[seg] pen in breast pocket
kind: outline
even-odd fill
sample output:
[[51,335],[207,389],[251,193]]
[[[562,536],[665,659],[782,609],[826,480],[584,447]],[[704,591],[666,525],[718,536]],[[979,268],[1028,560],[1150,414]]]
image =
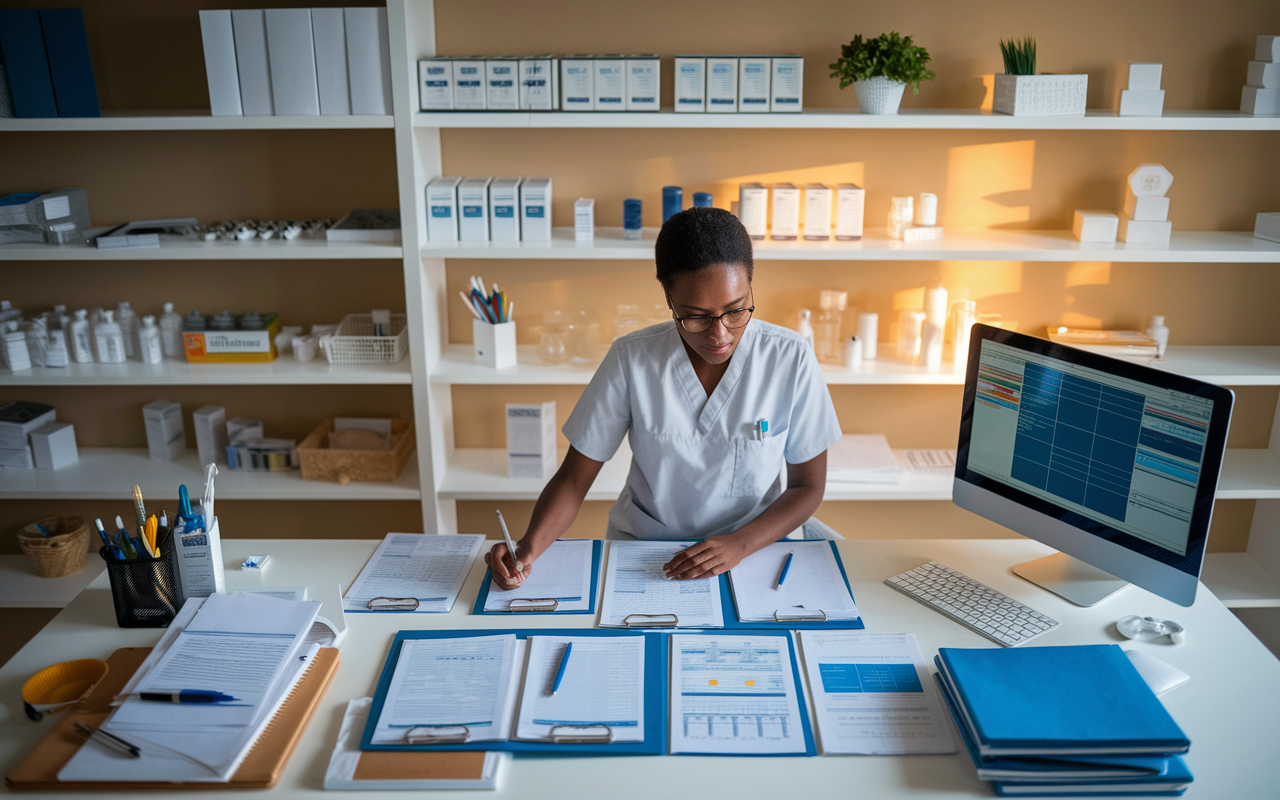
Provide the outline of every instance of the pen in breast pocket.
[[763,440],[769,436],[769,422],[765,419],[760,419],[755,423],[753,432],[755,440]]

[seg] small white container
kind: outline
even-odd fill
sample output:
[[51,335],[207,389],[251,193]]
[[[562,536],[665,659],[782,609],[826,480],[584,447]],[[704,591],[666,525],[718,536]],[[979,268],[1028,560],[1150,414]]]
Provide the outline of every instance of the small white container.
[[526,177],[519,186],[520,199],[521,241],[550,241],[552,229],[552,178]]
[[913,224],[914,212],[914,202],[912,197],[908,196],[891,197],[891,206],[887,220],[887,231],[889,238],[901,240],[903,236],[903,232]]
[[851,371],[857,371],[861,369],[863,358],[863,342],[856,336],[852,336],[846,342],[844,364],[847,369]]
[[295,360],[302,362],[307,362],[315,359],[318,354],[318,337],[311,335],[304,336],[294,336],[291,342],[291,347]]
[[625,110],[626,83],[626,59],[619,55],[609,55],[593,59],[593,79],[594,83],[593,110],[607,112],[611,111],[616,112]]
[[706,109],[708,113],[736,113],[738,106],[738,58],[734,56],[707,56],[706,61]]
[[1088,76],[1083,74],[1071,75],[1042,74],[1038,75],[1019,75],[997,74],[994,81],[993,112],[1018,116],[1085,116]]
[[593,240],[594,230],[594,200],[590,198],[578,198],[574,205],[574,219],[575,241],[584,242],[589,242]]
[[1149,245],[1159,245],[1166,246],[1170,243],[1172,226],[1170,221],[1140,221],[1122,217],[1120,221],[1119,232],[1120,238],[1128,244]]
[[914,218],[915,225],[920,226],[933,226],[937,225],[937,198],[936,194],[928,193],[921,193],[916,204]]
[[503,323],[493,324],[479,320],[473,319],[473,336],[475,360],[477,364],[495,369],[514,367],[517,362],[516,333],[516,324],[514,320]]
[[863,237],[865,198],[865,189],[853,184],[838,184],[836,188],[836,221],[835,238],[842,241],[859,240]]
[[489,111],[519,110],[519,60],[514,58],[485,59],[486,104]]
[[778,183],[771,186],[772,204],[772,218],[771,239],[783,241],[793,241],[799,238],[799,218],[800,190],[791,183]]
[[1280,88],[1274,89],[1268,89],[1251,86],[1242,87],[1241,112],[1254,115],[1280,115]]
[[93,327],[96,352],[100,363],[124,363],[126,359],[125,341],[120,325],[114,321],[114,312],[106,309],[103,313],[103,321]]
[[878,343],[878,314],[873,312],[862,312],[857,315],[857,338],[862,342],[863,360],[873,360],[877,359]]
[[906,85],[904,82],[892,81],[882,75],[866,80],[853,82],[860,113],[882,115],[892,115],[898,113],[900,105]]
[[490,240],[511,242],[520,241],[519,187],[521,182],[520,178],[509,178],[499,177],[493,179],[488,187]]
[[161,334],[154,316],[148,315],[143,318],[139,333],[140,358],[144,363],[153,364],[160,364],[163,360],[163,352],[161,340]]
[[766,236],[768,224],[768,189],[761,184],[757,183],[746,183],[739,186],[739,206],[738,215],[750,238],[754,240],[763,240]]
[[567,55],[560,60],[561,109],[565,111],[594,111],[594,60],[588,55]]
[[227,458],[225,449],[230,442],[228,433],[225,407],[217,405],[206,405],[195,411],[192,416],[199,461],[202,466],[212,463],[227,464]]
[[697,113],[706,111],[706,56],[676,55],[674,61],[674,110],[678,113]]
[[829,241],[831,234],[832,188],[822,183],[810,183],[805,186],[804,193],[805,214],[804,219],[804,239],[808,241]]
[[1097,210],[1075,210],[1073,221],[1073,234],[1080,242],[1099,243],[1112,243],[1116,241],[1119,223],[1119,217],[1115,214],[1107,211]]
[[185,451],[185,433],[180,403],[161,398],[143,407],[144,421],[150,459],[162,461],[174,461]]
[[1248,64],[1247,85],[1268,89],[1280,89],[1280,63],[1253,61]]
[[488,188],[492,178],[487,177],[468,177],[461,181],[457,190],[459,213],[458,219],[459,237],[460,241],[489,241],[489,211]]
[[767,56],[738,56],[738,95],[737,112],[768,112],[770,105],[770,85],[771,59]]
[[624,106],[626,111],[658,111],[661,88],[660,58],[653,54],[629,56],[625,61],[626,77],[626,93]]
[[1274,35],[1259,35],[1257,38],[1255,60],[1266,62],[1280,62],[1280,36]]
[[78,451],[73,423],[54,421],[34,430],[29,435],[30,445],[36,469],[55,470],[78,462]]
[[1160,89],[1148,90],[1137,90],[1128,89],[1122,90],[1118,110],[1118,116],[1162,116],[1165,91]]
[[797,113],[803,110],[803,86],[804,58],[798,55],[788,55],[771,57],[770,98],[769,111],[776,113]]
[[1131,219],[1145,221],[1164,221],[1168,219],[1169,205],[1169,198],[1164,196],[1158,197],[1146,196],[1140,197],[1128,192],[1122,212]]
[[454,59],[453,64],[454,86],[454,110],[485,110],[487,106],[486,98],[485,63],[484,59]]
[[1156,341],[1157,349],[1156,359],[1160,360],[1164,358],[1169,338],[1170,330],[1165,324],[1165,317],[1161,315],[1153,315],[1145,334]]
[[428,58],[419,60],[418,65],[420,110],[429,111],[452,110],[454,105],[453,60],[448,58]]
[[460,177],[439,177],[426,186],[425,195],[427,209],[428,239],[433,242],[441,242],[458,241],[459,235],[458,227],[457,196],[457,188],[461,181]]
[[1141,164],[1128,176],[1127,181],[1130,190],[1134,195],[1142,197],[1162,197],[1167,193],[1174,179],[1171,173],[1164,167],[1158,164]]
[[912,364],[916,363],[920,357],[921,351],[923,328],[926,316],[924,312],[919,310],[901,310],[898,316],[898,336],[896,354],[897,360]]

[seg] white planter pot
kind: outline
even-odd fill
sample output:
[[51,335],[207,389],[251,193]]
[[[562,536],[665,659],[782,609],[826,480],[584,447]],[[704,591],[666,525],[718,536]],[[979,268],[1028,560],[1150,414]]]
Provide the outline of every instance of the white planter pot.
[[993,112],[1018,116],[1085,116],[1088,75],[1083,74],[1077,75],[1019,75],[997,74],[995,78]]
[[868,80],[853,82],[860,113],[888,115],[897,114],[906,85],[904,82],[891,81],[882,75]]

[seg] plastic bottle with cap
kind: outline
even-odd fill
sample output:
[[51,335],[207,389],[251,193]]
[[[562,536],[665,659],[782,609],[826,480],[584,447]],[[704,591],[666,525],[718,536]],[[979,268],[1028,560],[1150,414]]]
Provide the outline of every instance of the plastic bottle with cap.
[[157,364],[163,360],[163,353],[160,329],[156,326],[156,318],[152,315],[148,315],[142,318],[142,324],[139,330],[139,350],[141,359],[144,363]]
[[208,324],[206,317],[197,309],[193,309],[183,320],[182,326],[182,330],[188,332],[198,332],[207,330]]
[[115,320],[113,311],[105,310],[102,314],[102,321],[94,327],[94,336],[99,363],[122,363],[126,361],[124,341],[123,334],[119,325]]
[[1153,315],[1146,331],[1147,335],[1156,341],[1157,347],[1157,354],[1156,358],[1159,360],[1164,358],[1169,338],[1169,329],[1165,324],[1165,317],[1162,315]]
[[240,317],[238,327],[242,330],[262,330],[264,326],[261,315],[255,310],[251,310]]
[[115,317],[123,339],[125,358],[130,359],[138,358],[138,338],[139,320],[129,301],[121,301],[118,305]]
[[208,329],[216,331],[227,331],[234,330],[237,326],[236,318],[228,310],[224,309],[223,311],[215,315],[209,320]]
[[183,317],[174,310],[174,303],[166,302],[163,307],[164,311],[160,318],[159,323],[163,356],[172,359],[181,359],[184,355],[183,328]]
[[72,356],[77,363],[92,363],[94,359],[93,348],[91,341],[89,322],[87,318],[88,312],[86,308],[75,311],[75,316],[70,326],[70,334]]
[[843,355],[841,328],[848,295],[846,291],[826,289],[820,291],[819,300],[819,312],[813,323],[815,353],[819,362],[828,363],[841,363]]

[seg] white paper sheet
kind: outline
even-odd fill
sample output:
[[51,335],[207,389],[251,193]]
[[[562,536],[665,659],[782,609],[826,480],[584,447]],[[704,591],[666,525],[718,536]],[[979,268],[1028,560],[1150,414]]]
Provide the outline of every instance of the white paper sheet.
[[451,727],[465,725],[469,733],[467,741],[488,741],[509,739],[514,700],[512,674],[520,672],[515,660],[517,639],[513,634],[475,637],[415,639],[404,640],[373,738],[375,744],[403,743],[407,731],[420,726],[435,726],[440,734],[461,732]]
[[347,611],[368,611],[367,603],[374,598],[416,598],[419,602],[417,613],[447,613],[452,609],[462,585],[480,553],[486,537],[476,534],[445,535],[388,533],[349,589],[344,599],[344,606]]
[[[517,739],[546,740],[556,725],[607,725],[613,732],[612,742],[636,742],[644,740],[644,636],[592,637],[530,636],[529,656],[520,706]],[[565,648],[570,642],[574,646],[559,691],[551,693]],[[573,734],[562,729],[556,733]]]
[[[824,612],[829,620],[855,620],[860,616],[828,541],[784,541],[767,546],[745,558],[729,572],[729,581],[740,621],[775,621],[775,611],[779,617],[799,617]],[[779,587],[777,581],[788,554],[793,554],[785,582]]]
[[913,634],[890,634],[855,632],[830,632],[807,630],[800,632],[808,680],[816,711],[821,751],[831,754],[882,754],[951,753],[956,751],[941,700]]
[[805,752],[805,743],[787,638],[779,636],[692,635],[678,634],[671,636],[671,753],[780,754]]
[[590,609],[590,592],[595,576],[592,570],[592,541],[571,539],[554,541],[534,564],[529,576],[522,585],[513,590],[501,591],[491,588],[484,606],[484,611],[507,611],[511,600],[532,600],[555,599],[558,603],[556,611],[584,611]]
[[898,483],[902,475],[902,467],[890,448],[886,438],[881,434],[846,434],[828,449],[827,480],[831,482],[842,482],[888,484]]
[[676,614],[679,619],[679,627],[719,628],[724,626],[718,577],[675,581],[664,578],[662,566],[678,553],[691,546],[692,542],[643,541],[612,541],[609,546],[600,625],[607,627],[624,627],[623,620],[630,614],[649,615]]

